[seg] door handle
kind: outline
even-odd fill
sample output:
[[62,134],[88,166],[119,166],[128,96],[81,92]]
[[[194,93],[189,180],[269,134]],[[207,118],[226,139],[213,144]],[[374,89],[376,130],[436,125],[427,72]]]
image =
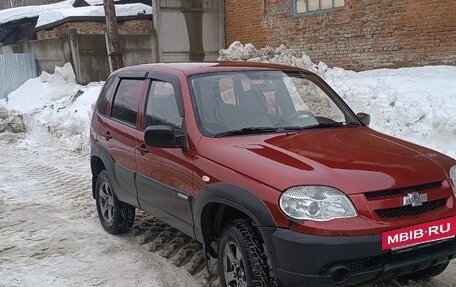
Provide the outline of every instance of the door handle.
[[143,155],[149,152],[149,150],[148,150],[146,145],[142,144],[144,145],[136,146],[135,148],[137,151]]
[[108,131],[105,133],[100,134],[107,140],[112,139],[112,137],[109,131]]

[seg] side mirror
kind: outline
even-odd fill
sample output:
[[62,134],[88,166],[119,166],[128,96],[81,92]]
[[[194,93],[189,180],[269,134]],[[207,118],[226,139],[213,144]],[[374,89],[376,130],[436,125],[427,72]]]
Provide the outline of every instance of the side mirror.
[[144,136],[145,143],[149,146],[161,148],[172,148],[177,147],[176,142],[176,136],[173,128],[169,126],[163,125],[154,125],[146,128]]
[[370,115],[366,113],[360,113],[356,114],[356,115],[361,122],[366,126],[369,126],[370,122]]

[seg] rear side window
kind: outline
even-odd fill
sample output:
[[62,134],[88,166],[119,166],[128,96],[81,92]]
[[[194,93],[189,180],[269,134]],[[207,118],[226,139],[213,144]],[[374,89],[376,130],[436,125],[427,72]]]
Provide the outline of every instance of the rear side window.
[[114,85],[116,77],[114,76],[110,77],[104,86],[101,92],[97,102],[97,109],[99,113],[103,115],[107,115],[108,111],[108,107],[109,99],[110,96],[113,92],[115,88],[115,85]]
[[120,83],[114,98],[112,109],[111,117],[135,126],[136,122],[137,112],[141,94],[143,88],[144,80],[123,79]]

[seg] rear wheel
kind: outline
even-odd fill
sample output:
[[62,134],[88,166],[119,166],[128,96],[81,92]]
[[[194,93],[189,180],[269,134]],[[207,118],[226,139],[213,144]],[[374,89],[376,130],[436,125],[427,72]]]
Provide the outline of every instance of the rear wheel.
[[111,234],[122,234],[128,232],[134,223],[135,213],[135,207],[120,201],[117,198],[112,187],[107,171],[101,171],[98,176],[95,193],[96,202],[99,219],[101,224],[106,231]]
[[227,225],[222,231],[219,243],[218,264],[220,280],[222,287],[240,287],[275,286],[274,280],[269,267],[266,253],[265,253],[263,241],[258,231],[246,220],[234,220]]
[[412,273],[401,276],[397,278],[397,281],[404,283],[407,283],[408,280],[414,280],[412,281],[421,280],[428,280],[440,274],[448,267],[449,263],[449,261],[444,263],[430,267],[426,269],[422,270]]

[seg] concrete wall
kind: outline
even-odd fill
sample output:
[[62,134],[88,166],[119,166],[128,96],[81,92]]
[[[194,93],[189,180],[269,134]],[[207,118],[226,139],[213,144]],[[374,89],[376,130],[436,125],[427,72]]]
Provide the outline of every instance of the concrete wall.
[[[78,83],[85,84],[94,81],[106,80],[110,72],[106,47],[105,36],[98,34],[87,35],[78,34],[76,30],[70,30],[67,37],[61,38],[35,40],[22,42],[16,45],[4,46],[0,48],[0,53],[32,53],[37,60],[39,71],[54,72],[55,66],[62,66],[68,62],[72,63]],[[149,63],[154,61],[153,49],[155,40],[152,34],[137,34],[133,35],[121,34],[120,38],[123,49],[123,54],[125,65],[128,66],[145,63]]]
[[[105,35],[85,35],[73,34],[72,40],[73,50],[78,54],[73,57],[80,60],[73,65],[76,72],[78,82],[85,84],[92,81],[97,81],[106,80],[110,73],[108,58],[106,50]],[[152,49],[153,40],[151,34],[145,34],[143,35],[120,35],[120,39],[122,47],[124,62],[125,66],[129,66],[153,62]]]
[[[158,27],[160,40],[159,58],[159,62],[197,61],[215,61],[218,57],[219,50],[224,47],[224,32],[223,5],[218,1],[205,1],[200,3],[199,7],[189,7],[194,4],[184,0],[171,2],[161,1],[159,12],[156,16],[160,22]],[[196,3],[200,1],[193,1]]]
[[11,45],[5,46],[0,47],[0,54],[27,53],[31,53],[36,58],[38,71],[54,72],[55,66],[63,66],[67,62],[71,62],[71,55],[68,41],[61,39],[47,39],[45,40],[37,40],[27,41],[21,42],[15,45]]
[[430,1],[426,0],[346,0],[343,8],[322,13],[297,16],[293,15],[293,0],[231,0],[225,1],[226,21],[226,39],[227,45],[236,40],[246,43],[252,43],[260,48],[265,45],[276,46],[281,44],[304,51],[316,62],[323,61],[330,65],[357,70],[362,70],[376,68],[447,64],[456,66],[456,17],[455,0]]
[[77,45],[77,49],[73,49],[79,54],[75,58],[79,58],[79,61],[75,61],[74,68],[76,72],[78,82],[85,84],[92,81],[97,81],[106,80],[110,73],[104,35],[85,35],[73,34],[72,41],[72,45]]
[[26,41],[19,44],[19,45],[24,53],[29,53],[33,54],[36,59],[38,63],[38,67],[40,71],[45,71],[50,73],[54,72],[55,66],[61,66],[68,62],[71,62],[72,59],[68,43],[65,39],[48,39],[44,40],[40,40]]
[[120,39],[122,48],[124,64],[127,66],[129,66],[147,63],[156,62],[155,56],[153,50],[155,43],[155,39],[152,34],[144,34],[140,35],[136,34],[137,35],[120,35]]

